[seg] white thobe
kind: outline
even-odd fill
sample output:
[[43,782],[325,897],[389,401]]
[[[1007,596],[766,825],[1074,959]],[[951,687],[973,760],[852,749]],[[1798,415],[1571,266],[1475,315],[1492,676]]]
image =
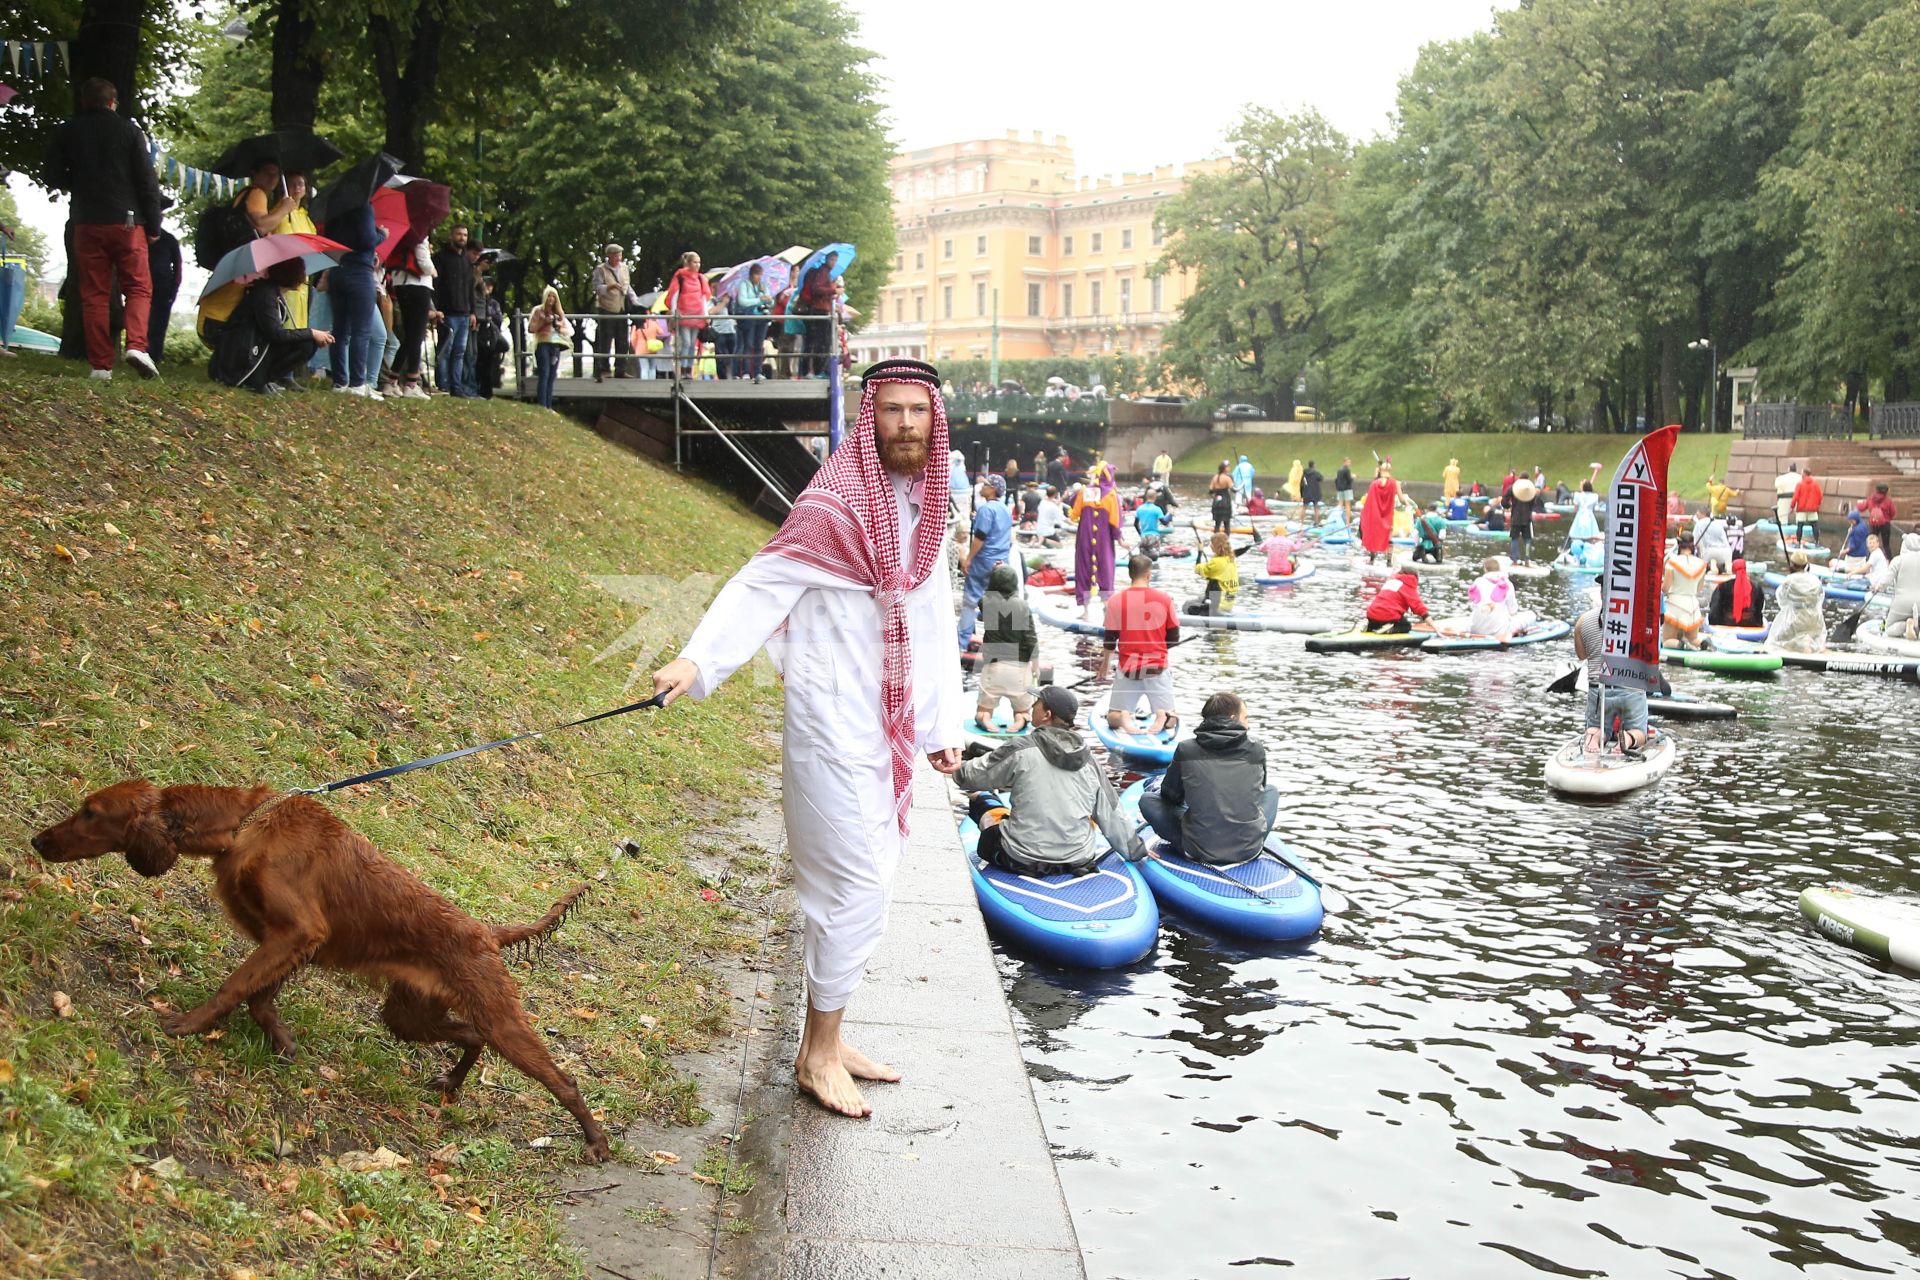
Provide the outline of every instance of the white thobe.
[[[870,589],[781,555],[755,555],[722,589],[681,654],[699,668],[690,696],[704,698],[765,645],[785,681],[782,805],[799,904],[805,919],[804,955],[810,1006],[825,1012],[844,1008],[885,928],[892,882],[905,843],[898,829],[889,749],[881,711],[882,615]],[[927,579],[904,597],[911,658],[915,751],[928,753],[959,746],[966,711],[951,642],[956,623],[946,551]],[[921,511],[907,500],[905,481],[891,476],[900,518],[900,546],[910,550]]]

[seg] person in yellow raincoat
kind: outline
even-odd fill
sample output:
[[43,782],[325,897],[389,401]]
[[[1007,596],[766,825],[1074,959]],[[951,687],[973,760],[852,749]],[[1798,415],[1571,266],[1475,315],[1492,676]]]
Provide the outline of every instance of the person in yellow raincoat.
[[1449,462],[1443,472],[1443,497],[1450,502],[1460,491],[1461,473],[1457,458],[1450,458]]
[[[286,198],[294,204],[273,229],[274,234],[295,233],[316,234],[316,227],[305,205],[308,188],[307,174],[298,172],[289,172],[284,175],[286,187]],[[298,289],[285,291],[285,298],[289,312],[289,327],[298,329],[309,327],[310,286],[304,282]]]
[[1301,496],[1301,482],[1305,467],[1297,457],[1292,463],[1284,487],[1288,500],[1296,504],[1300,502]]

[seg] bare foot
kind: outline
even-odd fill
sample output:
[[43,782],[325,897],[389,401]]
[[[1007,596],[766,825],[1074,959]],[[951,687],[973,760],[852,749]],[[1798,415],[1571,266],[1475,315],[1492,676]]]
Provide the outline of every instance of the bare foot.
[[902,1075],[889,1065],[875,1062],[842,1041],[840,1048],[841,1064],[851,1076],[860,1080],[891,1083],[901,1081]]
[[803,1059],[795,1064],[795,1077],[798,1087],[828,1111],[854,1118],[864,1118],[872,1114],[872,1109],[863,1098],[846,1067],[837,1061],[822,1065]]

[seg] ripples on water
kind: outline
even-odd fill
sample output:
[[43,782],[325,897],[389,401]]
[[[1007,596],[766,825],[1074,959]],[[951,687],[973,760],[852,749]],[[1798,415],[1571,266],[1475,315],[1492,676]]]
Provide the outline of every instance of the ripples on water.
[[[1176,684],[1189,723],[1207,692],[1232,687],[1245,698],[1284,795],[1281,830],[1352,906],[1308,946],[1251,952],[1169,920],[1157,956],[1130,973],[1075,976],[1006,955],[1001,963],[1092,1277],[1246,1276],[1270,1267],[1312,1277],[1920,1275],[1920,983],[1812,934],[1796,912],[1799,889],[1827,878],[1912,893],[1919,691],[1886,679],[1788,671],[1765,683],[1673,672],[1676,688],[1740,707],[1738,721],[1676,725],[1682,759],[1659,786],[1606,805],[1558,800],[1541,783],[1541,760],[1578,723],[1576,699],[1542,691],[1571,661],[1565,641],[1497,654],[1308,655],[1297,636],[1211,633],[1177,651]],[[1358,576],[1323,572],[1293,589],[1248,589],[1238,607],[1358,617]],[[1043,648],[1067,682],[1090,668],[1093,647],[1043,626]],[[1529,607],[1571,618],[1568,579],[1521,582]],[[1464,612],[1467,574],[1422,580],[1435,613]],[[1155,578],[1178,597],[1192,573],[1175,561]]]

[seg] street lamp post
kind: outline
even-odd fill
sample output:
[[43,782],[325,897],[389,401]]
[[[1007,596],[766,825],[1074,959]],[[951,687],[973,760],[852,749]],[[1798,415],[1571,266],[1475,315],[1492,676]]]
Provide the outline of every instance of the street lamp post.
[[1706,350],[1710,357],[1709,412],[1707,431],[1710,433],[1717,430],[1717,349],[1711,338],[1701,338],[1688,343],[1689,349],[1696,350]]

